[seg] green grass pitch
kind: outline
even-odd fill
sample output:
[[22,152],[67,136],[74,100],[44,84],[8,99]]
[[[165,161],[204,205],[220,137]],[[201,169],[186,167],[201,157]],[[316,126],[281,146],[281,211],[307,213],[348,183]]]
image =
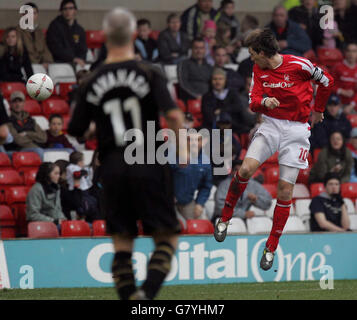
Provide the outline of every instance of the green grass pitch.
[[[163,286],[156,300],[357,300],[357,280],[336,280],[334,283],[334,289],[321,289],[318,281],[288,282],[250,283],[220,284]],[[52,288],[50,289],[6,289],[0,290],[0,300],[116,300],[117,296],[114,288]]]

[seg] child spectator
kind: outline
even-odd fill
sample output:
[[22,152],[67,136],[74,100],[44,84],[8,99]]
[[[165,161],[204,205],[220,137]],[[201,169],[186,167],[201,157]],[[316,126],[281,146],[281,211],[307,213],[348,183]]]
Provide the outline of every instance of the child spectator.
[[49,118],[49,129],[46,131],[47,135],[47,141],[45,145],[45,148],[56,149],[61,149],[61,151],[68,151],[69,153],[73,152],[74,148],[68,140],[64,133],[62,132],[63,126],[63,119],[61,115],[57,114],[52,114]]
[[236,39],[238,39],[240,26],[238,19],[234,16],[235,4],[233,0],[222,0],[218,15],[216,16],[217,22],[217,24],[224,23],[230,26],[230,33],[231,37],[230,37],[232,41]]
[[42,64],[47,71],[48,67],[48,64],[53,62],[53,58],[47,46],[44,33],[39,26],[38,19],[39,21],[39,10],[36,4],[31,2],[24,4],[33,8],[34,26],[34,30],[27,29],[23,29],[17,26],[17,29],[22,38],[24,45],[28,52],[31,63],[38,64]]
[[135,53],[139,55],[142,60],[153,62],[157,61],[158,55],[158,48],[157,41],[150,37],[150,33],[152,32],[151,28],[151,24],[149,20],[145,19],[139,19],[137,22],[137,31],[138,35],[135,41]]
[[59,230],[62,221],[66,219],[62,211],[60,196],[60,189],[59,185],[60,171],[59,167],[53,163],[47,162],[43,162],[40,166],[36,176],[36,182],[32,187],[29,192],[26,199],[26,215],[27,221],[49,221],[55,223]]
[[[5,30],[3,36],[3,53],[0,59],[0,81],[17,82],[26,82],[27,79],[33,75],[33,71],[30,59],[29,58],[27,50],[24,46],[20,35],[15,27],[10,27]],[[26,80],[23,74],[21,68],[24,68],[26,75]]]
[[215,63],[213,57],[213,47],[214,47],[216,43],[216,38],[215,40],[216,34],[216,29],[217,31],[216,23],[212,20],[207,20],[204,25],[202,35],[204,39],[205,43],[205,47],[206,51],[205,58],[208,64],[212,65],[212,67]]

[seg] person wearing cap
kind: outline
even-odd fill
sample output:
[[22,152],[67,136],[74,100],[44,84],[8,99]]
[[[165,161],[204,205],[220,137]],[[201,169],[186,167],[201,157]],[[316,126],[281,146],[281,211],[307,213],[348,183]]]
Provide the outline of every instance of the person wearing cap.
[[350,181],[352,183],[357,183],[357,127],[356,127],[352,129],[351,133],[351,137],[349,143],[347,144],[347,148],[351,151],[354,162],[352,169]]
[[310,224],[310,228],[312,232],[330,231],[333,232],[342,232],[349,231],[350,226],[350,222],[346,206],[340,193],[341,187],[341,181],[338,174],[329,172],[325,175],[324,180],[325,191],[312,199],[309,208],[311,213]]
[[48,67],[48,64],[53,62],[53,57],[47,46],[44,33],[39,24],[39,10],[37,5],[33,2],[29,2],[24,5],[30,6],[33,10],[34,24],[34,29],[23,29],[19,26],[16,28],[21,36],[24,46],[27,50],[30,60],[32,64],[42,64],[47,71]]
[[233,132],[239,134],[243,132],[249,132],[250,127],[247,127],[243,121],[244,117],[244,111],[237,92],[226,87],[227,79],[225,70],[218,68],[214,68],[211,79],[211,88],[202,98],[202,108],[201,106],[203,121],[203,127],[209,129],[215,129],[215,116],[222,112],[230,114],[232,121],[232,128]]
[[341,183],[345,183],[349,182],[353,165],[353,158],[350,150],[346,146],[345,140],[341,132],[335,131],[330,135],[329,139],[329,143],[327,147],[324,147],[318,155],[318,158],[311,170],[309,178],[309,183],[314,183],[323,182],[325,175],[329,172],[337,173],[341,181]]
[[[255,216],[255,214],[252,210],[252,205],[263,210],[268,210],[272,203],[272,198],[269,192],[267,192],[263,186],[258,182],[254,179],[250,179],[245,191],[244,192],[234,208],[233,217],[238,217],[242,219],[249,219]],[[215,223],[215,220],[221,216],[221,212],[224,206],[225,202],[226,195],[228,191],[230,183],[234,174],[240,168],[242,164],[242,160],[236,160],[232,162],[232,170],[231,174],[224,179],[218,186],[215,196],[215,208],[213,217],[212,222]]]
[[60,7],[61,14],[58,16],[51,22],[47,31],[46,38],[48,47],[52,54],[55,62],[66,63],[72,63],[81,67],[85,66],[86,55],[87,51],[86,36],[85,31],[82,26],[79,25],[76,19],[77,7],[75,0],[62,0]]
[[315,125],[311,132],[312,134],[310,139],[312,152],[316,148],[322,148],[328,145],[328,140],[331,133],[337,131],[341,132],[345,140],[348,140],[350,137],[350,133],[352,128],[350,122],[344,113],[339,96],[334,93],[330,95],[325,112],[324,117],[324,121]]
[[46,132],[42,130],[36,122],[30,115],[28,112],[24,111],[25,99],[25,95],[20,91],[14,91],[10,97],[10,106],[11,112],[8,125],[10,132],[14,139],[13,143],[5,145],[5,149],[10,152],[15,151],[30,151],[38,153],[42,160],[44,151],[40,146],[46,142],[47,138]]

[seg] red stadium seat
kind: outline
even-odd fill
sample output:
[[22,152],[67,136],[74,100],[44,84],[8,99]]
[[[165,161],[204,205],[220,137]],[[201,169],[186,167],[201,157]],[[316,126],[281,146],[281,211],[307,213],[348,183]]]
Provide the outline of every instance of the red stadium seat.
[[61,226],[61,236],[64,237],[87,237],[91,236],[91,232],[89,224],[86,221],[82,220],[70,220],[68,221],[62,221]]
[[318,148],[316,149],[314,149],[313,154],[313,163],[316,163],[318,159],[318,156],[322,149]]
[[69,106],[67,102],[65,100],[61,99],[48,99],[42,102],[43,113],[47,118],[52,114],[68,114],[69,112]]
[[296,182],[299,183],[306,185],[308,185],[309,176],[310,174],[311,168],[306,168],[308,169],[301,169],[299,172],[299,174]]
[[104,220],[94,220],[92,224],[93,236],[108,236],[107,232],[106,231],[106,221]]
[[27,186],[32,186],[36,181],[36,176],[38,171],[38,167],[25,167],[18,169],[18,171],[20,175],[23,179],[23,183]]
[[32,116],[42,115],[42,109],[39,103],[35,100],[31,99],[28,99],[25,101],[24,110],[27,112]]
[[318,49],[317,50],[317,55],[319,63],[329,68],[333,67],[335,65],[339,62],[343,60],[343,55],[342,53],[339,49],[335,48],[320,48]]
[[188,100],[187,102],[187,106],[188,112],[189,112],[193,115],[201,114],[201,100],[197,99],[193,100]]
[[264,183],[263,186],[271,195],[273,199],[276,199],[277,197],[277,184],[268,184]]
[[8,99],[13,91],[20,91],[27,95],[25,84],[21,82],[4,82],[0,83],[0,88],[4,98]]
[[73,90],[73,86],[77,83],[73,82],[69,82],[67,83],[59,83],[59,96],[64,99],[67,100],[68,100],[68,94]]
[[59,237],[59,234],[57,226],[52,222],[46,221],[34,221],[28,223],[27,230],[28,230],[27,234],[29,238],[55,238]]
[[279,179],[279,166],[272,166],[274,167],[267,168],[264,173],[264,183],[271,184],[277,183]]
[[12,187],[7,187],[5,190],[5,202],[9,205],[11,205],[15,203],[25,203],[26,201],[27,194],[29,190],[29,187],[25,186],[10,186]]
[[181,99],[177,99],[176,102],[178,106],[183,112],[187,112],[187,108],[184,102],[185,101],[179,100]]
[[214,232],[214,228],[212,223],[208,220],[190,219],[191,220],[186,220],[187,224],[187,229],[186,233],[189,234],[213,234]]
[[4,205],[0,205],[0,239],[16,238],[16,231],[15,227],[16,223],[15,219],[9,207]]
[[343,198],[348,198],[353,199],[353,200],[357,198],[357,183],[343,183],[341,186],[341,194]]
[[149,36],[150,37],[155,40],[157,41],[159,36],[160,32],[159,30],[152,30]]
[[14,152],[12,157],[13,165],[15,169],[19,169],[21,167],[37,167],[41,165],[41,159],[40,157],[37,153],[33,152]]
[[351,124],[352,128],[353,128],[357,127],[357,114],[351,114],[347,115],[347,117]]
[[5,185],[7,186],[12,185],[21,185],[23,182],[19,174],[16,170],[12,169],[0,169],[0,186]]
[[[14,200],[19,201],[21,202],[17,203],[12,203],[11,205],[11,209],[14,215],[16,222],[16,232],[17,236],[26,237],[27,235],[27,227],[28,223],[26,217],[26,204],[25,202],[19,200],[24,200],[23,195]],[[26,192],[26,196],[29,190],[27,187]]]
[[105,41],[104,34],[102,30],[87,30],[86,33],[86,38],[87,46],[89,49],[93,49],[100,48],[104,42]]
[[10,169],[12,168],[12,164],[10,159],[8,155],[6,153],[0,152],[0,169]]
[[310,197],[313,198],[317,196],[321,193],[325,191],[325,188],[323,183],[314,183],[310,185]]

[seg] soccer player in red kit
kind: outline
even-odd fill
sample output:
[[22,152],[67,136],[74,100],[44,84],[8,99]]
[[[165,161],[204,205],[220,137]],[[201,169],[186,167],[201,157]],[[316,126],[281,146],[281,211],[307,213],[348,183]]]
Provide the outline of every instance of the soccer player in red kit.
[[216,224],[214,235],[216,240],[220,242],[225,239],[229,222],[232,217],[234,208],[238,200],[243,193],[249,180],[260,166],[277,151],[279,152],[279,166],[280,174],[277,189],[277,202],[274,213],[272,230],[266,243],[260,265],[262,269],[268,270],[272,267],[275,251],[289,215],[294,185],[300,169],[308,168],[308,157],[310,145],[309,140],[311,133],[310,126],[308,122],[311,111],[311,102],[313,98],[313,90],[311,81],[315,82],[318,86],[311,118],[311,126],[323,120],[323,112],[333,86],[333,78],[320,68],[315,66],[307,59],[291,55],[283,55],[278,53],[279,48],[277,40],[269,29],[253,31],[248,37],[245,42],[251,54],[251,58],[254,63],[249,103],[252,111],[262,113],[263,121],[255,134],[249,147],[240,169],[233,178],[230,185],[221,217]]

